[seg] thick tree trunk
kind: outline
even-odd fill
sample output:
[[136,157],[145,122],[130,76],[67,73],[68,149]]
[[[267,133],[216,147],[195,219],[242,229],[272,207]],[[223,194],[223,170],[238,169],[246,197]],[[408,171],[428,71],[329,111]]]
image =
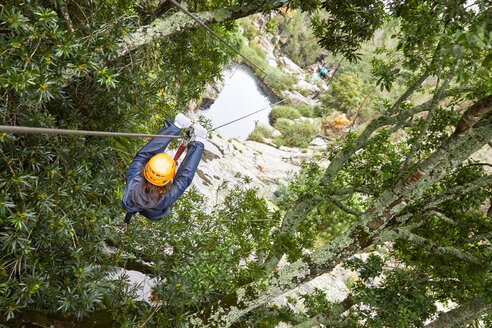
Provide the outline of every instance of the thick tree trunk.
[[[117,46],[117,58],[122,57],[141,46],[160,40],[178,33],[182,31],[197,28],[199,24],[182,12],[178,11],[172,15],[164,18],[157,19],[149,25],[141,27],[132,33],[127,34]],[[239,6],[224,8],[203,12],[193,13],[199,20],[205,24],[211,24],[224,22],[234,20],[267,10],[279,7],[285,4],[285,1],[275,1],[272,3],[255,4],[244,6]]]
[[[330,195],[331,190],[329,190],[334,178],[343,166],[358,150],[363,148],[370,140],[373,133],[383,126],[404,124],[403,123],[414,115],[429,110],[436,99],[433,99],[397,115],[383,115],[372,121],[370,123],[355,142],[350,150],[339,151],[326,170],[322,179],[322,185],[326,187],[327,194]],[[282,226],[279,232],[278,240],[282,240],[285,236],[295,233],[296,229],[302,220],[324,199],[313,195],[310,195],[298,200],[291,210],[287,212],[282,221]],[[266,259],[262,269],[266,275],[272,272],[284,254],[283,247],[274,247]],[[392,107],[389,112],[394,112],[429,75],[426,71],[395,103]],[[445,98],[457,91],[456,89],[442,91],[437,99],[440,100]],[[468,92],[467,87],[460,92]],[[333,194],[337,190],[332,190]]]
[[468,323],[492,311],[492,304],[488,302],[486,298],[482,297],[474,297],[471,301],[456,308],[447,312],[441,314],[436,320],[425,326],[427,328],[437,328],[460,327],[464,327]]
[[[229,294],[225,298],[209,307],[204,309],[193,316],[190,321],[191,326],[198,327],[228,327],[244,314],[282,294],[324,273],[330,272],[339,263],[372,244],[389,225],[397,227],[405,223],[402,214],[407,205],[415,201],[431,186],[475,152],[492,139],[492,115],[484,115],[492,110],[492,95],[481,100],[467,110],[458,124],[456,131],[446,142],[391,189],[383,193],[347,232],[322,248],[287,266],[263,279],[251,283]],[[486,117],[477,122],[477,112]],[[472,120],[476,123],[471,130],[472,124],[468,124]]]

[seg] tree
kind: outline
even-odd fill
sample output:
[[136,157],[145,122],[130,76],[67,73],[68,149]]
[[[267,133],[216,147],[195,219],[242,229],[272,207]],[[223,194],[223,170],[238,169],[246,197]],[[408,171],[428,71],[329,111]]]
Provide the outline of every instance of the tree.
[[[125,36],[141,33],[141,23],[158,4],[142,9],[139,1],[120,1],[115,3],[104,1],[10,1],[0,6],[0,95],[0,119],[2,124],[98,130],[156,132],[166,117],[173,117],[180,108],[200,95],[205,83],[218,76],[223,66],[231,57],[220,48],[217,40],[188,21],[179,34],[171,28],[162,38],[148,38],[146,46],[122,53]],[[1,134],[0,205],[0,299],[2,321],[16,319],[36,322],[37,318],[54,315],[44,321],[60,320],[64,322],[98,315],[108,309],[119,308],[126,303],[125,283],[107,278],[122,262],[122,252],[109,254],[104,251],[112,236],[118,235],[118,227],[111,222],[122,214],[119,205],[124,173],[132,155],[145,140],[75,138],[36,136],[17,136]],[[229,5],[237,9],[238,2],[190,3],[197,10],[213,15],[220,12],[219,20],[229,20],[228,9],[218,10],[220,6]],[[228,26],[214,26],[215,31],[226,39],[235,33],[233,23]],[[177,12],[171,11],[168,18],[173,22]],[[152,27],[163,21],[157,19]]]
[[[306,328],[318,324],[348,326],[421,326],[428,320],[441,327],[451,320],[465,324],[490,312],[490,217],[491,175],[485,170],[491,163],[472,160],[472,155],[492,140],[490,11],[485,0],[470,6],[456,0],[411,2],[391,1],[385,11],[383,1],[325,1],[320,6],[331,13],[329,21],[314,19],[314,31],[326,47],[355,61],[360,43],[369,39],[385,18],[400,20],[396,49],[389,50],[390,60],[377,63],[376,78],[388,89],[399,79],[407,81],[408,88],[358,135],[352,132],[325,152],[331,164],[324,170],[315,162],[304,164],[303,179],[288,187],[291,204],[285,204],[286,212],[271,211],[253,190],[232,190],[224,203],[205,212],[203,197],[191,191],[177,203],[168,219],[157,223],[138,220],[125,231],[121,224],[110,220],[120,215],[118,204],[126,165],[141,141],[3,135],[1,141],[0,203],[0,300],[2,316],[14,325],[26,322],[41,325],[97,322],[106,326],[273,326],[281,320]],[[127,56],[120,52],[123,35],[144,32],[139,21],[175,17],[171,11],[156,19],[157,5],[146,7],[132,1],[118,3],[117,9],[106,2],[56,2],[48,7],[43,1],[11,2],[2,8],[1,120],[7,124],[111,130],[155,130],[166,115],[172,116],[180,106],[199,95],[202,84],[218,75],[222,66],[229,58],[204,30],[188,30],[161,40],[149,37],[142,47],[137,47]],[[338,262],[360,271],[360,280],[341,304],[330,304],[320,292],[304,296],[309,309],[303,315],[268,305],[273,298],[332,269]],[[107,275],[122,266],[150,274],[159,281],[154,290],[154,306],[137,300],[124,279],[110,280]],[[190,9],[201,12],[223,7],[223,1],[188,2]],[[351,255],[384,244],[385,248],[365,261],[356,261]],[[434,302],[453,300],[459,307],[438,315]],[[291,1],[289,5],[307,10],[318,8],[318,1]],[[233,39],[234,25],[213,26],[224,37]],[[312,240],[324,230],[325,245],[315,248]],[[286,254],[290,264],[278,271],[278,262]],[[385,267],[389,256],[400,265],[394,269]],[[418,106],[409,102],[415,94],[422,97]],[[376,278],[386,277],[377,285],[369,285]],[[227,5],[243,5],[231,0]]]
[[[439,258],[442,264],[450,261],[450,257],[458,260],[459,264],[437,269],[422,261],[403,259],[412,265],[420,265],[425,269],[428,282],[437,277],[444,280],[458,279],[468,296],[458,300],[465,303],[476,297],[487,295],[490,287],[490,278],[483,275],[489,273],[490,247],[485,236],[490,230],[490,223],[479,208],[490,196],[490,177],[480,168],[491,164],[464,164],[476,151],[487,145],[491,138],[491,116],[490,43],[490,12],[482,1],[471,8],[457,1],[413,3],[394,1],[389,6],[390,15],[401,20],[401,29],[398,34],[401,67],[387,66],[389,74],[383,75],[380,83],[391,85],[397,76],[406,76],[409,83],[407,91],[379,117],[372,121],[360,135],[349,135],[343,146],[330,151],[331,162],[317,182],[309,181],[307,188],[299,188],[298,198],[284,217],[274,246],[264,262],[266,276],[238,289],[221,300],[196,314],[192,325],[229,326],[254,309],[265,304],[284,292],[332,269],[336,264],[348,259],[357,252],[375,244],[388,233],[391,240],[404,241],[423,247],[426,256]],[[324,2],[325,6],[344,24],[333,26],[334,22],[316,22],[319,35],[351,41],[345,45],[323,43],[353,59],[361,40],[367,39],[382,22],[375,17],[382,13],[383,3],[369,1],[357,7],[352,3]],[[355,219],[350,228],[318,250],[306,255],[299,255],[296,237],[299,227],[313,211],[321,206],[327,200]],[[426,239],[426,232],[435,231],[433,223],[453,225],[457,231],[471,216],[478,221],[456,239],[435,232]],[[405,103],[431,75],[437,78],[429,100],[417,106]],[[278,271],[273,270],[285,253],[293,255],[292,264]],[[457,299],[449,285],[439,290],[442,298]],[[404,131],[408,138],[395,144],[389,139],[392,134]],[[361,211],[349,207],[347,200],[353,201],[354,197],[363,204]],[[480,277],[478,286],[465,284],[472,277]],[[455,107],[462,100],[470,104],[459,111]],[[359,30],[368,24],[367,35],[360,37]],[[371,15],[365,20],[359,21],[361,12]],[[407,255],[413,251],[398,249]],[[343,5],[344,11],[334,11]],[[446,222],[447,215],[455,218]],[[425,118],[416,114],[427,113]]]

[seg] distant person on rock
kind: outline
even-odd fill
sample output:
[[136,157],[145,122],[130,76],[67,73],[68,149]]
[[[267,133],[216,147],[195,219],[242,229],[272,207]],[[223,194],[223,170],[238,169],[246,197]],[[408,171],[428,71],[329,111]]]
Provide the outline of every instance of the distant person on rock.
[[[186,155],[176,172],[176,164],[173,158],[164,152],[172,138],[153,138],[139,151],[128,168],[126,175],[126,181],[127,185],[123,193],[121,206],[127,211],[125,222],[129,223],[132,216],[137,212],[151,220],[158,220],[169,214],[171,205],[181,196],[191,183],[201,158],[207,134],[207,130],[198,124],[194,124],[194,140],[188,143]],[[182,114],[177,114],[174,124],[170,119],[166,119],[163,127],[157,134],[164,135],[179,135],[182,129],[188,129],[193,123]]]

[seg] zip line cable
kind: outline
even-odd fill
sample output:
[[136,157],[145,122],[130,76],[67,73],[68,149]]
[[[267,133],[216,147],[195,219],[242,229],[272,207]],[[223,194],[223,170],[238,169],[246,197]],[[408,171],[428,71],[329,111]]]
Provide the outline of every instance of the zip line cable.
[[[140,134],[132,133],[107,132],[99,131],[77,130],[64,129],[46,128],[19,126],[14,126],[0,125],[0,132],[15,134],[37,134],[60,135],[77,135],[86,136],[109,137],[154,138],[171,138],[178,139],[185,138],[181,136],[165,135]],[[195,21],[206,30],[213,35],[229,48],[239,55],[254,67],[270,78],[274,81],[283,85],[285,84],[277,80],[258,66],[237,50],[226,41],[207,26],[186,9],[174,0],[169,0],[171,4],[172,4]],[[225,126],[233,123],[284,102],[287,99],[285,98],[271,105],[251,113],[229,122],[214,128],[210,131],[213,131]]]
[[13,134],[17,133],[22,134],[38,134],[61,135],[79,135],[86,136],[109,137],[128,137],[139,138],[143,137],[148,138],[176,138],[174,139],[185,138],[181,136],[165,135],[141,134],[130,133],[108,132],[99,131],[77,130],[64,129],[44,128],[33,127],[19,126],[12,126],[0,125],[0,132],[11,133]]
[[285,101],[285,99],[283,99],[271,105],[256,111],[246,115],[234,120],[216,127],[215,127],[209,131],[214,131],[218,129],[228,125],[245,118],[249,116],[253,115],[257,113],[270,108]]
[[[260,71],[268,77],[270,77],[272,80],[285,86],[288,86],[273,77],[254,63],[245,56],[212,30],[206,25],[185,8],[174,0],[169,0],[171,4],[172,4],[180,10],[185,14],[194,20],[207,31],[217,38],[220,41],[244,59],[254,67]],[[285,101],[287,99],[285,98],[269,106],[234,120],[228,123],[215,127],[209,131],[214,131],[220,128],[233,123],[250,116],[262,111],[270,108]]]
[[253,66],[264,74],[269,77],[276,82],[285,85],[285,84],[277,80],[250,60],[247,57],[237,50],[225,40],[217,34],[200,20],[180,4],[174,0],[169,0],[171,4],[172,4],[184,13],[195,21],[206,30],[218,39],[229,48],[240,56]]

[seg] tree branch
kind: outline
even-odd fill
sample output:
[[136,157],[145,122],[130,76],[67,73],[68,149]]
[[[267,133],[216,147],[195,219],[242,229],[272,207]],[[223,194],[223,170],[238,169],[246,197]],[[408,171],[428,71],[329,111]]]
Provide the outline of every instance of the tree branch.
[[350,229],[319,249],[267,276],[237,289],[215,303],[192,315],[190,319],[190,327],[229,327],[242,316],[253,309],[266,303],[285,292],[322,274],[330,271],[340,262],[372,244],[390,225],[397,228],[406,222],[402,219],[396,220],[412,201],[421,197],[428,188],[434,184],[485,144],[492,139],[492,114],[479,120],[472,129],[465,130],[464,134],[453,134],[432,154],[414,169],[409,176],[401,180],[391,189],[384,191],[359,218]]
[[464,253],[454,247],[442,247],[434,243],[429,240],[411,232],[406,228],[397,228],[393,230],[385,232],[384,235],[380,238],[382,242],[383,241],[405,240],[410,242],[424,249],[430,253],[438,255],[450,255],[467,262],[480,266],[484,265],[484,261],[477,258],[472,255]]
[[443,193],[439,195],[434,195],[429,199],[426,202],[425,210],[430,210],[434,208],[440,204],[451,199],[455,199],[457,195],[464,195],[484,186],[489,185],[492,181],[492,175],[488,175],[488,176],[484,178],[480,178],[467,184],[456,187],[452,189],[448,190]]
[[402,103],[408,99],[413,93],[427,78],[430,74],[430,70],[426,70],[405,92],[404,94],[400,96],[400,97],[387,112],[387,115],[392,115],[398,110]]
[[331,309],[330,313],[321,313],[300,323],[292,328],[309,328],[319,326],[320,324],[324,325],[328,327],[340,327],[349,325],[353,320],[350,318],[343,318],[341,314],[348,310],[355,304],[355,300],[352,294],[351,294],[341,302],[333,305]]
[[451,71],[447,79],[446,79],[441,87],[439,87],[440,78],[441,74],[439,74],[437,80],[436,85],[436,89],[429,105],[429,109],[426,121],[424,126],[415,140],[412,145],[410,152],[406,157],[404,164],[402,165],[401,174],[403,175],[415,154],[420,150],[421,146],[421,140],[427,132],[432,122],[436,106],[438,103],[442,93],[448,86],[450,82],[454,75],[457,66],[455,66]]
[[456,129],[453,135],[458,136],[462,135],[471,128],[474,123],[482,116],[490,112],[492,105],[492,95],[487,96],[481,99],[465,111],[457,125]]
[[488,302],[486,298],[481,296],[477,296],[471,300],[467,303],[462,305],[457,308],[441,314],[436,320],[425,326],[425,328],[435,328],[462,327],[466,326],[466,324],[490,312],[492,308],[492,303]]
[[[140,47],[155,41],[160,40],[178,33],[182,31],[199,27],[198,23],[180,11],[162,19],[157,19],[149,25],[141,27],[132,33],[127,34],[117,46],[117,59]],[[193,13],[197,18],[205,24],[212,24],[224,22],[244,17],[260,12],[274,8],[280,7],[285,4],[284,1],[275,1],[274,3],[260,4],[253,4],[245,6],[238,6],[223,8],[203,12]]]
[[430,216],[435,216],[442,220],[443,221],[454,226],[458,225],[457,224],[456,222],[434,208],[429,212]]
[[335,204],[340,210],[349,214],[353,215],[357,217],[361,215],[363,213],[349,208],[345,206],[342,202],[333,197],[328,197],[327,199],[331,202]]
[[[387,125],[397,124],[397,127],[402,127],[407,119],[420,112],[428,110],[433,100],[430,100],[395,116],[387,116],[383,115],[370,122],[350,148],[339,151],[326,170],[321,180],[321,184],[328,190],[333,189],[331,185],[336,175],[355,152],[364,147],[370,140],[371,135],[378,129]],[[282,240],[288,234],[293,233],[303,219],[309,214],[313,207],[317,206],[321,202],[313,196],[309,197],[307,195],[304,199],[298,200],[293,208],[286,213],[282,221],[282,225],[278,235],[278,240]],[[274,270],[284,253],[283,248],[279,245],[281,247],[273,248],[267,257],[263,266],[263,270],[267,275]],[[457,88],[443,91],[440,95],[438,100],[445,98],[457,92],[465,92],[470,90],[467,86],[463,88]],[[412,88],[418,86],[412,85]],[[333,190],[333,194],[337,191]]]

